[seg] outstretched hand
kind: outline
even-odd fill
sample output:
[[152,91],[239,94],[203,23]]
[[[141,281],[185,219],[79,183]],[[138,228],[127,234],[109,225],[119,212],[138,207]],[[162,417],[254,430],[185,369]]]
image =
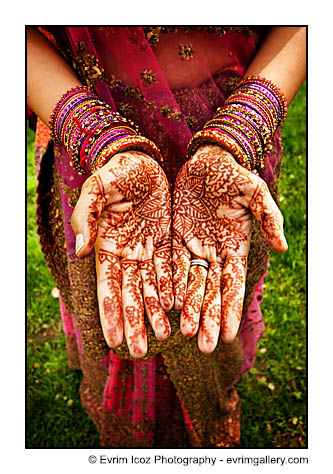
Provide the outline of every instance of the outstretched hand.
[[147,338],[144,320],[144,307],[151,325],[158,340],[162,341],[170,335],[171,329],[165,311],[173,307],[173,295],[171,265],[171,201],[168,181],[160,166],[146,154],[132,151],[114,155],[110,161],[85,181],[71,220],[72,226],[77,238],[77,256],[84,257],[95,247],[97,282],[97,290],[101,323],[105,339],[110,348],[117,348],[126,339],[130,354],[134,357],[143,357],[147,351]]
[[[177,178],[174,194],[173,223],[173,252],[175,309],[182,310],[180,323],[182,332],[185,336],[192,337],[198,333],[198,345],[201,352],[210,353],[215,349],[220,334],[224,342],[232,342],[237,334],[241,318],[244,298],[248,255],[250,244],[252,219],[253,214],[257,219],[264,237],[275,251],[284,252],[288,248],[283,231],[283,217],[272,197],[265,182],[258,176],[248,171],[237,163],[230,153],[215,145],[206,145],[201,147],[189,161],[182,167]],[[191,258],[198,258],[210,263],[208,270],[202,266],[191,266]]]

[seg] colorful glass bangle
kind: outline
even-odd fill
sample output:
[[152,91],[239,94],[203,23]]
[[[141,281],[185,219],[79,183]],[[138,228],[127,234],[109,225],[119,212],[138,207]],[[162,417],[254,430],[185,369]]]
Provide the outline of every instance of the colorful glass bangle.
[[282,114],[283,112],[281,108],[281,104],[280,103],[274,94],[268,89],[267,89],[256,83],[254,83],[250,85],[252,86],[247,87],[247,85],[241,86],[240,90],[246,93],[249,90],[255,91],[256,93],[261,95],[261,96],[266,98],[274,107],[278,115],[282,118]]
[[222,114],[217,118],[212,120],[206,124],[204,128],[218,127],[223,124],[232,126],[237,129],[238,128],[242,131],[244,135],[252,141],[258,155],[263,153],[264,145],[262,138],[256,129],[252,125],[251,123],[244,120],[243,117],[239,117],[231,113],[226,114]]
[[83,92],[89,95],[93,96],[92,91],[88,87],[84,86],[76,86],[65,92],[60,98],[56,104],[50,116],[49,121],[49,125],[51,136],[53,140],[57,141],[57,137],[55,134],[54,126],[57,120],[57,116],[62,108],[63,108],[64,104],[74,96]]
[[92,149],[89,153],[89,172],[92,173],[95,168],[96,163],[104,149],[112,143],[122,138],[125,138],[129,136],[127,131],[117,131],[119,132],[115,135],[111,136],[107,136],[105,140],[102,144],[99,144]]
[[86,173],[91,173],[102,166],[117,152],[132,149],[141,150],[148,154],[161,163],[163,159],[159,150],[154,143],[140,135],[136,126],[133,122],[121,116],[118,112],[114,112],[110,106],[104,103],[88,88],[84,86],[78,86],[71,89],[63,94],[55,106],[50,117],[49,124],[53,140],[65,147],[71,158],[70,164],[81,174]]
[[158,163],[163,164],[163,158],[157,146],[147,138],[140,136],[132,136],[128,137],[122,138],[114,143],[106,147],[97,159],[93,168],[92,173],[106,164],[116,153],[133,150],[143,151],[153,157]]
[[116,128],[109,131],[101,136],[98,140],[93,142],[90,146],[86,148],[86,152],[88,156],[89,169],[91,170],[94,168],[94,164],[98,158],[98,157],[105,147],[109,145],[110,143],[120,139],[121,138],[131,136],[136,136],[135,132],[128,128]]
[[254,98],[250,96],[243,94],[234,94],[227,99],[225,103],[227,105],[236,103],[240,104],[244,104],[251,108],[261,115],[264,120],[268,125],[270,129],[271,133],[274,133],[275,127],[274,119],[270,113],[269,109],[267,109],[265,105]]
[[288,104],[286,99],[280,88],[277,86],[269,79],[259,75],[255,75],[251,76],[244,77],[238,84],[238,88],[245,84],[256,83],[269,89],[275,96],[279,102],[281,106],[282,114],[282,118],[281,125],[283,124],[287,115],[288,109]]
[[273,120],[275,129],[281,121],[282,117],[281,111],[276,101],[272,101],[265,95],[255,88],[249,88],[242,88],[239,92],[259,102],[263,106],[267,109],[269,115]]
[[193,156],[200,146],[206,143],[208,143],[220,146],[233,155],[239,164],[251,171],[251,164],[249,163],[247,155],[235,139],[226,134],[221,131],[217,130],[202,130],[196,133],[193,137],[189,144],[188,151],[188,155],[189,157]]
[[[264,159],[272,148],[272,138],[279,126],[284,122],[287,112],[287,102],[279,88],[270,81],[259,76],[251,76],[240,81],[235,91],[228,97],[223,106],[218,108],[213,119],[206,123],[203,131],[197,133],[190,143],[189,148],[189,156],[200,146],[200,142],[205,140],[218,141],[228,135],[229,143],[233,142],[233,149],[237,151],[236,160],[248,169],[254,170],[264,166]],[[239,148],[234,148],[236,142]]]
[[235,139],[243,149],[247,155],[250,162],[252,166],[256,166],[255,165],[257,158],[256,151],[254,145],[246,135],[238,128],[231,126],[228,124],[223,123],[217,127],[210,127],[211,130],[217,130],[227,134]]

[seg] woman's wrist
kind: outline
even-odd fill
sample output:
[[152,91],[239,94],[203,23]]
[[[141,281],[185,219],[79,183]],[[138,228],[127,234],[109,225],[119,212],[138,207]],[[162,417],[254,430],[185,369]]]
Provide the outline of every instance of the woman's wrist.
[[86,86],[79,86],[69,90],[59,99],[50,117],[49,124],[51,131],[52,138],[64,147],[71,157],[71,165],[81,174],[91,174],[101,167],[115,154],[121,151],[127,151],[132,149],[144,151],[151,156],[158,162],[162,161],[161,153],[154,143],[140,135],[134,123],[112,111],[111,107],[100,100]]
[[252,76],[242,80],[236,89],[226,101],[224,105],[218,109],[213,119],[206,123],[203,129],[195,134],[188,147],[188,153],[191,157],[203,142],[220,144],[224,148],[231,152],[239,164],[251,171],[255,172],[264,166],[264,159],[272,150],[271,141],[276,131],[284,122],[287,112],[287,102],[279,89],[270,81],[259,76]]

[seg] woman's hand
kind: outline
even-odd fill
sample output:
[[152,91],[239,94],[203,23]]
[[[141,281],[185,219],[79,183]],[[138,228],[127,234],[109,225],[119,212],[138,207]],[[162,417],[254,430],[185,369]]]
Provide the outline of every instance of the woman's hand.
[[94,245],[96,258],[97,288],[101,323],[107,344],[112,348],[118,347],[123,341],[124,334],[131,356],[142,357],[147,353],[147,339],[144,321],[144,308],[158,340],[162,341],[170,335],[170,325],[165,312],[173,307],[173,294],[171,264],[171,201],[168,181],[160,166],[149,156],[140,152],[133,151],[115,154],[110,161],[85,181],[71,220],[72,226],[77,237],[77,256],[82,257],[88,255]]
[[[238,164],[230,153],[215,145],[206,145],[201,147],[179,172],[174,193],[173,250],[175,309],[182,310],[180,323],[182,332],[185,336],[192,337],[198,332],[198,345],[201,352],[210,353],[215,349],[220,332],[223,342],[232,342],[237,334],[241,318],[245,288],[247,260],[250,244],[252,214],[257,218],[263,235],[274,250],[284,252],[288,248],[283,231],[283,218],[264,181]],[[209,262],[209,270],[201,266],[191,266],[191,257],[202,259]]]

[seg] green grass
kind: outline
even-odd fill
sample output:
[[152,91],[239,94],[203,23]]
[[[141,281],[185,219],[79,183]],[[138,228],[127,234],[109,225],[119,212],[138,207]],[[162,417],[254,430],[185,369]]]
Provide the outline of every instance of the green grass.
[[242,437],[242,447],[306,447],[306,441],[306,122],[305,118],[306,104],[306,84],[304,83],[290,107],[287,119],[283,128],[284,158],[282,177],[280,185],[281,208],[285,221],[285,231],[289,247],[288,251],[282,255],[272,251],[270,271],[265,281],[265,290],[262,308],[265,325],[265,332],[259,343],[259,350],[255,366],[237,385],[243,402]]
[[51,293],[55,285],[43,258],[36,233],[35,212],[36,181],[35,176],[33,151],[34,133],[28,128],[27,145],[27,293],[27,334],[28,338],[27,353],[27,418],[26,435],[27,447],[31,448],[48,447],[99,447],[99,437],[94,425],[85,412],[80,403],[78,392],[81,376],[80,371],[73,371],[68,369],[65,340],[62,330],[58,300],[53,297]]
[[[259,349],[255,367],[236,385],[242,399],[242,430],[241,447],[267,448],[272,447],[306,447],[306,215],[306,128],[305,116],[306,87],[304,83],[290,108],[283,130],[284,146],[284,165],[280,187],[281,207],[285,220],[285,228],[289,249],[284,255],[272,252],[270,272],[265,282],[265,293],[262,307],[265,324],[265,332],[259,344]],[[39,246],[35,223],[35,179],[33,149],[34,134],[28,129],[27,184],[27,330],[28,339],[27,356],[27,448],[50,447],[98,447],[98,433],[81,406],[78,393],[82,373],[68,369],[65,341],[61,328],[58,301],[51,294],[54,283],[44,262]]]

